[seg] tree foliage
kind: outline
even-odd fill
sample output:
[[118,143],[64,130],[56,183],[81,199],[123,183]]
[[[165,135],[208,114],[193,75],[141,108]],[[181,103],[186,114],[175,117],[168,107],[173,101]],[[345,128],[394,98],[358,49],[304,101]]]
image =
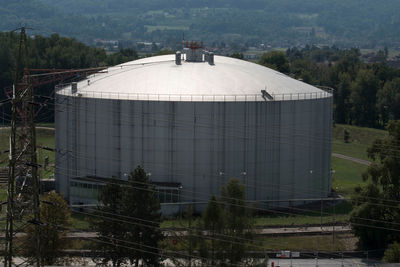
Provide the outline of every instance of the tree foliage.
[[137,267],[139,264],[139,260],[149,266],[158,266],[161,259],[158,243],[164,238],[160,229],[161,213],[159,200],[155,188],[151,183],[149,178],[145,171],[142,167],[138,166],[128,177],[128,184],[124,189],[122,196],[123,204],[123,211],[125,215],[133,218],[137,223],[129,225],[125,224],[126,238],[130,243],[130,246],[136,248],[129,250],[127,256],[130,262]]
[[207,244],[208,248],[208,252],[207,256],[210,260],[209,264],[214,265],[235,265],[240,263],[245,259],[247,250],[251,247],[254,231],[254,223],[249,208],[246,203],[245,187],[236,179],[232,179],[221,189],[221,198],[219,199],[213,196],[208,203],[206,210],[203,215],[203,226],[210,238]]
[[[266,42],[275,47],[286,47],[300,44],[315,43],[336,44],[347,47],[363,47],[367,48],[387,46],[398,47],[400,41],[398,12],[400,4],[397,0],[385,0],[381,5],[372,0],[337,0],[333,6],[330,0],[314,0],[302,1],[300,5],[292,0],[261,0],[243,1],[221,0],[217,1],[203,0],[171,1],[153,0],[142,1],[136,0],[41,0],[13,1],[1,0],[0,30],[12,30],[22,23],[26,23],[40,33],[59,32],[64,35],[75,36],[81,41],[92,42],[97,38],[106,39],[142,40],[157,41],[172,38],[180,42],[183,30],[187,39],[196,39],[207,41],[232,41],[256,43]],[[383,50],[381,57],[386,57]]]
[[384,254],[383,261],[391,263],[400,263],[400,243],[396,242],[393,242],[395,243],[389,245],[388,249],[386,250]]
[[[73,38],[62,37],[57,34],[53,34],[47,38],[39,35],[27,38],[27,68],[48,69],[56,68],[61,69],[74,69],[107,66],[114,65],[137,59],[138,57],[137,53],[131,49],[122,49],[118,52],[107,55],[104,49],[94,48],[86,45]],[[5,88],[9,91],[13,83],[19,40],[19,35],[16,33],[8,33],[0,32],[0,89],[0,99],[5,99]],[[53,113],[51,112],[52,104],[48,107],[44,107],[36,119],[41,122],[46,122],[53,121]],[[50,84],[35,89],[40,91],[40,95],[48,96],[52,96],[51,92],[53,92],[55,84]]]
[[[180,226],[185,229],[186,234],[184,236],[180,233],[173,233],[172,242],[167,243],[167,247],[169,245],[170,249],[169,250],[178,253],[170,258],[175,265],[176,266],[198,266],[200,261],[204,263],[204,259],[208,257],[208,252],[205,240],[201,238],[203,229],[201,223],[198,221],[196,221],[193,212],[193,206],[189,205],[181,218]],[[202,260],[198,261],[200,257]]]
[[[41,265],[53,265],[61,263],[64,261],[63,254],[63,250],[67,248],[69,244],[68,240],[65,238],[71,223],[71,215],[66,201],[61,196],[54,192],[49,192],[43,196],[40,208],[40,217],[41,221],[40,228],[41,233],[40,240]],[[36,255],[35,227],[32,225],[27,228],[26,233],[27,235],[24,242],[24,255],[33,262]]]
[[223,260],[223,252],[225,248],[225,245],[221,238],[224,233],[226,221],[225,212],[222,206],[215,196],[212,196],[208,203],[205,211],[203,214],[203,227],[207,232],[210,237],[209,245],[205,251],[207,251],[204,256],[210,260],[210,265],[214,266],[222,260]]
[[158,266],[161,258],[158,245],[163,236],[159,227],[161,218],[160,205],[158,198],[149,178],[143,168],[139,166],[129,175],[127,183],[122,183],[120,180],[114,179],[103,187],[99,196],[99,205],[92,221],[92,226],[93,230],[99,233],[99,242],[96,243],[95,249],[97,253],[93,259],[96,261],[106,265],[110,260],[113,265],[117,267],[129,262],[133,265],[138,266],[140,261],[150,266]]
[[[378,61],[374,63],[365,63],[361,60],[362,56],[358,49],[339,49],[335,47],[323,47],[307,46],[303,49],[293,48],[286,50],[286,58],[288,61],[289,69],[288,73],[295,78],[310,84],[315,85],[327,86],[333,88],[334,102],[334,116],[335,122],[377,128],[384,128],[389,120],[396,120],[400,119],[400,70],[390,67],[386,61]],[[260,63],[278,70],[277,63],[271,65],[271,60],[265,60],[269,54],[265,54],[262,58],[266,63],[260,60]],[[375,54],[385,54],[384,50],[383,52]]]
[[233,241],[228,243],[226,246],[226,257],[230,264],[236,264],[241,261],[242,261],[246,254],[246,242],[242,242],[239,240],[247,239],[251,239],[253,235],[253,230],[254,223],[248,207],[247,206],[246,201],[245,186],[238,181],[240,180],[233,178],[222,189],[222,196],[223,206],[225,210],[226,222],[224,229],[225,234],[229,236],[228,241]]
[[273,51],[268,53],[263,54],[261,58],[258,63],[265,66],[272,68],[280,72],[285,73],[289,73],[289,63],[284,52]]
[[378,163],[373,162],[363,175],[363,179],[369,182],[364,188],[357,188],[354,196],[355,206],[351,216],[351,221],[355,233],[359,238],[359,244],[361,248],[369,249],[386,248],[388,244],[396,241],[400,242],[400,236],[399,231],[391,231],[398,228],[395,223],[400,220],[400,213],[399,206],[394,203],[400,201],[400,160],[400,151],[392,147],[397,147],[400,142],[400,121],[390,121],[387,128],[389,133],[388,137],[384,139],[377,139],[368,150],[368,156],[374,160],[378,160]]
[[91,222],[91,229],[99,234],[98,242],[94,242],[93,250],[96,254],[92,259],[96,262],[107,265],[111,260],[113,267],[118,267],[127,261],[126,257],[129,245],[124,242],[126,238],[126,224],[122,219],[125,214],[123,211],[123,202],[122,198],[123,192],[123,188],[118,179],[114,179],[105,185],[101,190],[99,196],[99,204]]

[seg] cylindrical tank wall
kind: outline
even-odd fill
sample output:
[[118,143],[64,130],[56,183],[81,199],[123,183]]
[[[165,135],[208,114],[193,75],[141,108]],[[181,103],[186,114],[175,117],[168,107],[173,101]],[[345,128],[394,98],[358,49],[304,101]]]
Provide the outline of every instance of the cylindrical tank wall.
[[175,182],[183,184],[181,202],[206,202],[212,194],[219,195],[220,187],[233,177],[240,179],[246,186],[248,200],[304,199],[326,197],[330,191],[331,122],[332,98],[289,101],[243,102],[196,102],[140,101],[102,99],[57,95],[56,114],[56,180],[57,190],[68,198],[69,178],[91,175],[102,177],[121,177],[134,170],[137,165],[143,166],[147,172],[151,173],[151,180],[158,182]]

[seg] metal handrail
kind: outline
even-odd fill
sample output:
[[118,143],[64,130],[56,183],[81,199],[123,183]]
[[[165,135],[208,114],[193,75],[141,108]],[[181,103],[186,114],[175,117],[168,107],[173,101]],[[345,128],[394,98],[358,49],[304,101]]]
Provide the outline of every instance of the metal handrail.
[[161,101],[194,102],[265,102],[276,101],[305,100],[325,98],[333,97],[333,89],[329,87],[317,86],[316,87],[321,90],[320,92],[290,93],[277,94],[271,93],[272,99],[265,99],[261,93],[257,94],[228,95],[224,94],[157,94],[135,93],[116,93],[110,92],[80,91],[74,94],[71,93],[71,89],[68,84],[56,86],[56,94],[82,97],[87,97],[101,99],[131,100],[146,101]]

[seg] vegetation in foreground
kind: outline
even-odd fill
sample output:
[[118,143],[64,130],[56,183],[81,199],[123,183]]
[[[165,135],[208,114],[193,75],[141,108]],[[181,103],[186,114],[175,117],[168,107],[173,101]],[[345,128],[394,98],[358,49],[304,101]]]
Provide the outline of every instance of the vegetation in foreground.
[[400,213],[398,203],[400,203],[400,150],[398,149],[400,142],[400,121],[390,121],[387,128],[389,134],[386,138],[375,140],[373,144],[368,150],[368,156],[372,159],[376,161],[371,164],[363,175],[363,179],[369,183],[366,186],[357,188],[354,198],[355,208],[351,215],[351,221],[354,232],[359,238],[359,244],[361,248],[368,249],[378,249],[387,248],[389,244],[400,241],[400,231],[398,224],[400,217]]
[[40,207],[40,222],[34,222],[29,225],[25,231],[27,235],[23,240],[21,246],[23,250],[23,254],[31,265],[35,263],[37,246],[35,228],[39,226],[40,236],[40,247],[41,259],[40,266],[50,265],[63,264],[64,260],[64,255],[63,250],[69,247],[70,240],[66,238],[66,235],[69,231],[69,227],[71,223],[70,218],[71,214],[66,201],[61,196],[54,192],[48,192],[42,198],[42,204]]
[[153,185],[151,185],[149,178],[143,168],[139,166],[129,175],[127,184],[122,184],[119,180],[114,179],[110,182],[101,190],[99,198],[100,204],[93,214],[87,214],[92,217],[90,221],[92,229],[99,234],[98,238],[92,239],[95,243],[92,249],[97,252],[93,259],[94,261],[102,264],[106,264],[111,261],[114,266],[120,266],[126,263],[139,267],[139,261],[151,266],[158,266],[161,259],[161,253],[159,249],[158,244],[163,238],[159,225],[161,218],[159,199]]

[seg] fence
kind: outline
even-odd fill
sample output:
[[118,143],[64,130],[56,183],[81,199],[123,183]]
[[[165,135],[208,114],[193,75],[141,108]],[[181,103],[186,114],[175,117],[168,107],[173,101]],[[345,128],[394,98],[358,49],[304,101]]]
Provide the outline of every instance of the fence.
[[185,94],[157,94],[135,93],[123,93],[101,92],[82,90],[72,94],[71,88],[72,90],[71,84],[65,84],[63,85],[56,86],[56,93],[62,95],[66,95],[91,98],[106,99],[129,100],[152,101],[168,101],[191,102],[246,102],[279,101],[302,100],[316,99],[332,97],[333,93],[333,89],[328,87],[317,87],[321,90],[317,92],[291,93],[277,94],[271,93],[272,99],[268,99],[263,96],[260,90],[260,94],[229,95],[215,95],[198,94],[200,95],[193,94],[189,95]]

